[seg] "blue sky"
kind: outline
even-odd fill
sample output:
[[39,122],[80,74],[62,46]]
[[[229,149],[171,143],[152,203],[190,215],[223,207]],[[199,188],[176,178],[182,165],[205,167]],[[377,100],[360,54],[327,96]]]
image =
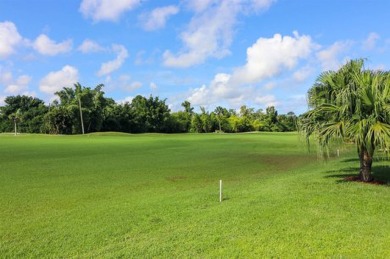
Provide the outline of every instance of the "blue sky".
[[371,69],[390,70],[390,0],[179,0],[173,1],[137,0],[0,0],[0,106],[6,96],[24,94],[35,96],[48,102],[54,99],[56,91],[79,82],[84,86],[93,87],[103,82],[105,94],[118,102],[129,101],[138,94],[158,96],[164,99],[173,111],[181,109],[180,104],[186,99],[196,107],[205,106],[209,111],[219,105],[237,110],[242,104],[259,110],[273,104],[281,114],[291,111],[299,114],[307,110],[306,93],[318,75],[323,71],[336,69],[347,60],[353,58],[367,58],[366,66]]

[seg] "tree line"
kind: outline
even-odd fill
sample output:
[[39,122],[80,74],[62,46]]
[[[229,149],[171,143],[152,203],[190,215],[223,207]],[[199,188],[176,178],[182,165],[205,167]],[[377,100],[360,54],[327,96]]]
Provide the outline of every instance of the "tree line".
[[279,132],[296,130],[297,116],[292,112],[285,114],[279,114],[273,106],[267,107],[265,111],[247,107],[243,104],[238,111],[218,106],[212,111],[207,111],[204,107],[200,107],[200,112],[196,113],[190,102],[186,101],[182,102],[182,110],[172,113],[165,101],[167,100],[152,96],[146,97],[138,95],[131,102],[117,103],[111,98],[105,97],[102,83],[93,88],[85,87],[77,83],[72,87],[66,87],[55,93],[58,99],[47,105],[39,98],[23,95],[9,96],[4,99],[5,105],[0,108],[0,132],[44,133],[49,134],[78,134],[94,132],[116,131],[120,132],[137,133],[155,132],[160,133],[179,133],[194,132],[198,133],[219,132],[226,132],[230,133],[256,131],[270,131]]

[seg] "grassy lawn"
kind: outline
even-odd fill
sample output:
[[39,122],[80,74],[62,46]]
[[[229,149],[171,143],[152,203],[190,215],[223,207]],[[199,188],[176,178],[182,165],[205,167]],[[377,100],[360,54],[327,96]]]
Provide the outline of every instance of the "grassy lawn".
[[[101,134],[81,136],[0,135],[0,256],[5,257],[126,257],[142,258],[149,257],[282,257],[333,257],[390,258],[390,185],[374,185],[342,181],[345,176],[357,173],[358,162],[355,152],[342,150],[340,156],[327,162],[319,161],[316,154],[308,154],[296,135],[289,133],[261,133],[257,134],[215,134],[151,135]],[[386,182],[390,181],[388,161],[375,161],[373,168],[376,177]],[[224,201],[219,203],[219,179],[224,181]]]

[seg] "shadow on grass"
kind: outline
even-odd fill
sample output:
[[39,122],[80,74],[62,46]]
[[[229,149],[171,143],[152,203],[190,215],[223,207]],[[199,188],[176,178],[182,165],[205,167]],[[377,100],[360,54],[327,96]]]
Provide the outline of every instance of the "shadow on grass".
[[[351,181],[358,181],[357,177],[359,173],[359,168],[357,167],[347,167],[339,170],[335,170],[324,172],[328,175],[324,176],[327,178],[335,178],[337,179],[336,183],[345,183]],[[377,166],[373,166],[372,169],[374,180],[371,184],[385,185],[389,187],[390,187],[390,166],[379,165]],[[355,159],[348,159],[343,161],[344,162],[351,162],[358,161],[358,159],[354,160]]]

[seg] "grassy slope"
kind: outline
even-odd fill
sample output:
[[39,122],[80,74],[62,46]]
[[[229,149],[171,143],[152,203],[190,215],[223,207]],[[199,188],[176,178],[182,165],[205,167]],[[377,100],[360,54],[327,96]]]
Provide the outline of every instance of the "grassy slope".
[[[334,256],[389,257],[390,235],[390,189],[386,186],[376,186],[340,181],[340,179],[358,165],[354,155],[342,153],[342,158],[326,163],[318,162],[315,155],[308,155],[294,134],[268,134],[206,135],[37,136],[0,136],[0,255],[7,257],[93,257],[100,256],[151,257],[156,256],[173,257],[243,257],[268,256],[289,257]],[[218,203],[218,179],[224,179],[224,202]],[[374,168],[385,178],[385,162],[376,162]]]

